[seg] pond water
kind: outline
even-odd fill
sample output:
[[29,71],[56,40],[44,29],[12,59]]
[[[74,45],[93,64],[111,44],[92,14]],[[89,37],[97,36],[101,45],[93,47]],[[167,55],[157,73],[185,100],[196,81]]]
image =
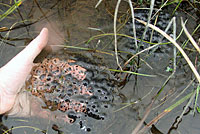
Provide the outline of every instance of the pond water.
[[[24,2],[16,11],[5,19],[1,21],[1,27],[7,27],[12,29],[10,32],[6,31],[1,31],[1,36],[6,37],[0,44],[0,67],[5,64],[20,51],[38,34],[42,27],[47,27],[49,30],[50,38],[48,44],[51,48],[47,48],[36,58],[35,62],[39,63],[43,61],[46,57],[64,59],[64,64],[68,60],[76,60],[69,65],[73,66],[78,65],[82,70],[86,69],[87,76],[83,79],[92,89],[91,93],[88,91],[86,96],[82,94],[78,96],[67,95],[87,105],[86,112],[78,112],[75,116],[73,112],[70,117],[77,117],[75,122],[69,123],[64,120],[53,120],[49,118],[41,118],[42,115],[29,118],[2,116],[2,126],[10,130],[3,133],[22,134],[32,133],[39,134],[56,134],[69,134],[89,133],[96,134],[130,134],[144,116],[146,108],[150,105],[152,99],[157,93],[172,72],[166,71],[168,66],[173,68],[173,45],[171,44],[157,46],[155,48],[145,52],[130,62],[124,69],[130,71],[151,75],[147,76],[133,75],[111,71],[108,69],[118,69],[114,53],[114,35],[106,33],[113,33],[113,18],[116,2],[111,0],[102,2],[98,8],[94,8],[99,0],[71,0],[67,1],[61,0],[56,0],[52,1],[48,0],[30,0]],[[179,63],[176,72],[166,85],[163,91],[153,105],[152,110],[150,114],[144,122],[149,122],[170,106],[193,90],[196,86],[195,82],[191,82],[194,77],[184,59],[178,56]],[[183,118],[177,129],[170,129],[178,116],[182,113],[184,106],[188,103],[186,101],[171,112],[161,118],[158,122],[154,124],[154,128],[148,129],[145,133],[159,134],[164,133],[179,134],[198,133],[200,129],[199,124],[199,115],[194,116],[189,112],[183,116]],[[119,58],[122,65],[134,54],[152,45],[144,42],[136,51],[135,40],[122,36],[118,36],[118,42]],[[120,6],[117,23],[118,25],[118,33],[133,36],[132,27],[128,3],[124,0]],[[188,20],[187,27],[191,34],[198,23],[198,17],[195,13],[191,16],[186,13],[180,11],[176,13],[177,19],[177,33],[181,32],[180,21],[180,17]],[[157,26],[163,30],[165,29],[171,18],[171,14],[174,8],[174,5],[161,11],[157,18],[151,19],[151,24],[157,19]],[[153,30],[154,34],[151,38],[152,31],[148,30],[144,39],[153,43],[157,43],[163,36]],[[145,9],[137,9],[134,15],[138,18],[146,21],[148,16],[148,11]],[[143,25],[136,23],[137,38],[141,39],[144,29]],[[12,5],[9,1],[0,1],[4,4],[0,5],[2,11],[6,11],[9,8],[5,4]],[[194,62],[197,53],[189,51],[190,45],[187,52]],[[46,104],[48,113],[54,112],[51,107],[55,106]],[[186,39],[185,35],[181,35],[178,41],[180,44]],[[66,110],[57,112],[64,115],[71,113]],[[88,114],[91,107],[90,113],[94,109],[99,111],[93,114]],[[63,82],[68,88],[71,84]],[[100,118],[96,115],[102,115],[102,110],[104,117]],[[168,33],[172,35],[172,27]],[[69,78],[72,82],[78,82],[73,79]],[[180,95],[180,94],[186,88],[188,89]],[[168,42],[165,38],[162,42]],[[50,95],[45,95],[52,99]],[[101,107],[105,105],[106,109]],[[71,73],[70,77],[74,76]],[[98,98],[99,96],[105,98]]]

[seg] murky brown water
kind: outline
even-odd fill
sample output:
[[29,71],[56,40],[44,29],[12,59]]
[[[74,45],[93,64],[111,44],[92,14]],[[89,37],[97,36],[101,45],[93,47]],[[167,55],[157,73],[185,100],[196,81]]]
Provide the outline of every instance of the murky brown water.
[[[0,60],[1,58],[0,66],[2,66],[20,51],[23,47],[25,45],[38,34],[41,28],[45,26],[50,28],[50,38],[49,45],[53,45],[53,52],[59,52],[61,48],[55,45],[64,45],[67,47],[67,51],[73,51],[88,56],[94,56],[102,59],[103,62],[98,64],[108,68],[116,69],[117,67],[115,60],[114,51],[113,36],[107,36],[92,40],[89,44],[85,43],[93,36],[105,33],[113,33],[113,15],[116,3],[111,1],[104,2],[95,10],[95,6],[98,0],[89,1],[91,0],[80,1],[72,0],[67,1],[61,0],[57,0],[51,1],[47,0],[43,1],[29,0],[31,1],[26,1],[20,6],[19,10],[12,14],[10,18],[5,19],[1,22],[1,26],[10,27],[16,22],[23,20],[28,20],[23,23],[15,24],[14,28],[24,24],[28,25],[27,27],[17,28],[8,33],[9,32],[1,32],[2,36],[8,35],[9,38],[18,38],[23,40],[17,41],[7,41],[16,47],[9,45],[4,42],[0,42]],[[93,119],[82,118],[83,122],[92,128],[90,133],[99,134],[105,133],[106,134],[130,134],[144,114],[146,107],[150,104],[151,100],[155,95],[171,73],[166,71],[167,66],[170,66],[172,55],[172,46],[166,46],[160,50],[167,49],[169,50],[162,52],[158,51],[150,55],[144,54],[140,56],[145,62],[140,61],[141,63],[139,73],[154,75],[157,77],[132,76],[128,77],[127,83],[125,84],[123,89],[117,88],[117,94],[110,110],[110,112],[105,120],[101,121]],[[3,118],[3,124],[9,128],[7,129],[13,128],[12,133],[15,134],[31,133],[42,134],[41,130],[45,130],[48,134],[61,133],[68,133],[72,134],[87,133],[84,128],[80,128],[80,122],[76,122],[73,124],[69,124],[65,122],[56,122],[49,119],[44,119],[36,117],[28,118],[9,117],[7,118]],[[176,102],[178,99],[175,100],[176,96],[188,85],[191,80],[191,73],[187,65],[183,66],[185,62],[181,58],[181,63],[176,72],[175,77],[170,80],[154,105],[151,113],[146,120],[146,123],[150,121],[165,109]],[[174,134],[179,133],[185,134],[190,133],[198,133],[199,129],[198,123],[199,121],[198,115],[194,117],[190,114],[184,117],[177,130],[170,132]],[[184,103],[162,118],[155,125],[162,133],[167,133],[174,122],[176,117],[180,115],[186,103]],[[123,37],[119,37],[119,50],[123,51],[134,52],[134,47],[125,47],[132,45],[128,39]],[[123,24],[127,16],[129,16],[127,10],[128,5],[126,2],[122,2],[119,14],[118,25]],[[193,31],[195,24],[191,23],[195,19],[183,13],[178,13],[177,22],[179,25],[179,16],[187,17],[189,18],[188,27],[189,31]],[[120,29],[119,33],[125,34],[129,34],[131,28],[126,26]],[[123,107],[123,103],[133,102],[135,101],[139,102],[121,110],[118,110]],[[45,52],[38,57],[36,61],[40,61],[49,53]],[[121,53],[121,57],[120,61],[126,60],[129,55]],[[182,96],[183,96],[190,92],[195,86],[190,86]],[[116,78],[121,78],[120,82],[126,75],[115,74]],[[128,69],[135,71],[133,66],[137,66],[133,63],[133,65],[129,65]],[[51,128],[56,125],[60,131],[56,131]],[[179,40],[179,42],[183,42],[184,37]],[[89,51],[81,50],[86,47]],[[72,46],[79,47],[77,48],[68,48]],[[7,10],[3,5],[2,10]],[[176,29],[180,32],[180,26]],[[166,9],[167,13],[170,9]],[[111,75],[115,75],[113,71]],[[21,38],[27,38],[24,40]],[[98,60],[94,62],[100,62]],[[163,105],[162,103],[166,101]]]

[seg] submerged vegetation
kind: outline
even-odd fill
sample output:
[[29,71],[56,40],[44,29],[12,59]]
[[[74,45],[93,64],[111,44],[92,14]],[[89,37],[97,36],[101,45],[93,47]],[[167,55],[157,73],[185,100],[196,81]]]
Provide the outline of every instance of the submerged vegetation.
[[[150,129],[152,133],[155,129],[155,124],[165,116],[180,107],[184,107],[180,115],[176,119],[169,129],[167,133],[171,133],[172,130],[177,128],[183,117],[188,111],[193,111],[193,115],[199,113],[199,90],[200,76],[198,72],[199,68],[200,38],[200,1],[196,0],[157,0],[138,0],[136,3],[130,0],[124,1],[118,0],[117,2],[112,0],[108,1],[100,0],[92,3],[93,7],[87,7],[95,9],[91,10],[100,14],[89,17],[99,16],[101,17],[105,16],[106,19],[98,18],[99,22],[95,27],[91,21],[92,26],[88,27],[90,35],[82,38],[74,37],[81,35],[82,26],[78,34],[74,30],[69,28],[76,24],[66,25],[63,17],[69,17],[67,13],[73,16],[76,12],[80,12],[85,5],[81,2],[80,6],[76,0],[67,2],[63,0],[55,0],[46,7],[48,2],[44,1],[34,0],[28,2],[24,0],[11,0],[9,1],[0,3],[1,9],[0,21],[1,25],[0,30],[0,47],[4,48],[5,44],[17,49],[25,46],[17,45],[16,41],[23,41],[26,46],[34,36],[36,32],[32,32],[36,24],[48,23],[60,40],[51,46],[54,47],[70,49],[70,51],[78,51],[101,57],[102,56],[108,65],[106,69],[112,72],[119,81],[119,85],[118,93],[122,101],[117,109],[112,113],[116,113],[127,108],[134,109],[135,105],[142,103],[145,98],[150,97],[150,102],[146,105],[144,113],[138,119],[140,120],[136,126],[131,126],[131,130],[132,134],[142,133],[146,132]],[[153,57],[159,59],[159,55],[162,58],[167,56],[171,58],[165,66],[167,74],[163,74],[165,79],[162,85],[155,85],[155,91],[144,94],[133,101],[122,93],[127,83],[133,79],[132,88],[133,92],[137,95],[137,83],[141,77],[146,77],[150,78],[159,76],[163,72],[153,73],[149,70],[159,70],[159,65],[154,69],[149,62],[158,62]],[[167,87],[170,81],[179,81],[177,75],[179,70],[192,70],[187,72],[191,78],[187,78],[185,83],[188,83],[182,91],[176,89],[176,91],[169,93],[171,89]],[[50,18],[55,17],[57,12],[62,26],[64,37],[59,31]],[[19,126],[6,130],[2,130],[5,134],[9,133],[13,129],[20,129],[25,127],[29,127],[37,131],[45,132],[43,130],[30,126]],[[159,107],[161,110],[155,117],[151,117],[151,121],[146,123],[147,118],[151,116],[150,112]],[[100,23],[111,23],[110,20],[114,22],[110,28],[99,28]],[[25,33],[15,36],[11,35],[15,30],[25,29]],[[32,4],[31,9],[26,11],[19,8],[25,4]],[[190,18],[197,23],[191,26],[186,18]],[[75,22],[78,26],[90,20],[84,20],[79,22]],[[182,19],[180,16],[181,12],[185,13]],[[32,13],[38,9],[39,13],[36,14]],[[109,64],[109,59],[116,61]],[[194,29],[187,29],[188,25]],[[148,69],[141,70],[145,67],[148,67]],[[11,21],[8,25],[6,21]],[[155,102],[161,102],[159,105]],[[75,8],[77,11],[72,12]],[[76,40],[74,43],[72,40]]]

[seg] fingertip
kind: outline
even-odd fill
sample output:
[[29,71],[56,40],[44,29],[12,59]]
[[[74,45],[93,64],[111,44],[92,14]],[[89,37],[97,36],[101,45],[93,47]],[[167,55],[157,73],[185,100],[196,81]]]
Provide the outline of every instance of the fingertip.
[[[38,44],[37,48],[38,47],[40,51],[47,45],[48,39],[48,29],[47,28],[43,28],[37,38],[40,38],[38,40],[36,39],[38,42],[37,46]],[[35,43],[34,45],[36,45]]]
[[47,28],[43,28],[38,36],[28,44],[29,45],[16,56],[19,58],[26,57],[23,62],[27,61],[32,62],[36,56],[40,53],[43,48],[47,45],[48,41],[48,30]]
[[48,28],[44,27],[41,31],[40,34],[43,34],[48,35]]
[[[4,66],[1,68],[0,73],[0,87],[2,84],[6,86],[5,87],[4,89],[6,89],[11,93],[15,94],[20,90],[26,79],[31,70],[33,63],[33,61],[35,58],[47,44],[48,40],[48,30],[47,28],[43,28],[38,36],[24,49],[19,53],[11,60]],[[16,77],[17,76],[19,77]]]

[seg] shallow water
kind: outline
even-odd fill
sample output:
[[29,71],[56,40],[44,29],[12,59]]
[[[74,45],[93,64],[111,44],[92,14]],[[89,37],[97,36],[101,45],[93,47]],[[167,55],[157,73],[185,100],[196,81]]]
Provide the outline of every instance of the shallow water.
[[[79,47],[78,49],[73,49],[67,48],[66,51],[74,51],[89,56],[93,56],[101,58],[104,63],[98,63],[108,68],[116,69],[116,65],[114,51],[113,36],[107,36],[93,40],[89,44],[85,44],[92,36],[104,33],[109,33],[113,32],[113,14],[116,3],[111,1],[103,2],[96,10],[94,7],[98,1],[96,0],[91,1],[89,0],[83,1],[71,0],[67,2],[60,0],[51,2],[47,0],[43,1],[39,1],[40,9],[34,1],[26,1],[20,6],[19,11],[24,19],[32,20],[23,23],[28,24],[37,20],[39,21],[29,26],[13,30],[9,34],[9,38],[28,38],[20,41],[8,41],[17,47],[10,46],[3,42],[0,45],[0,57],[1,61],[0,66],[2,66],[21,50],[28,41],[36,36],[40,29],[44,26],[50,28],[50,38],[49,45],[53,45],[53,51],[59,52],[60,48],[54,46],[63,44],[68,47],[72,46]],[[145,110],[150,103],[152,99],[161,87],[171,73],[166,71],[167,66],[171,66],[171,58],[173,58],[172,46],[165,46],[160,49],[165,51],[155,51],[154,53],[147,56],[147,53],[141,55],[141,58],[146,62],[141,62],[141,66],[138,72],[157,76],[155,77],[151,77],[137,76],[133,75],[129,77],[123,89],[119,89],[117,93],[120,96],[115,96],[116,101],[111,109],[111,112],[106,120],[102,121],[89,119],[85,118],[84,121],[93,128],[90,133],[100,134],[104,133],[109,134],[130,134],[142,117],[143,117]],[[44,119],[35,117],[29,118],[10,117],[6,118],[3,118],[3,124],[9,128],[7,129],[13,128],[12,133],[15,134],[29,133],[44,134],[40,130],[44,130],[49,134],[60,133],[52,129],[52,126],[57,125],[61,133],[71,133],[69,134],[88,133],[81,129],[80,128],[80,124],[68,124],[64,122],[55,122],[49,119]],[[164,90],[155,103],[152,111],[146,120],[147,124],[150,121],[165,109],[176,102],[180,97],[175,100],[174,98],[188,85],[191,80],[191,73],[187,65],[179,65],[175,76],[169,81]],[[184,134],[191,133],[197,133],[200,129],[198,125],[199,120],[198,115],[194,117],[190,114],[187,114],[183,119],[177,130],[170,132],[173,133],[180,133]],[[181,114],[182,110],[186,103],[184,103],[162,118],[154,125],[163,133],[167,133],[175,120],[175,118]],[[125,47],[128,46],[133,45],[129,39],[121,37],[119,37],[118,44],[121,51],[134,52],[134,47]],[[14,22],[22,20],[17,11],[16,16],[12,15],[12,17],[1,22],[2,26],[10,27]],[[187,17],[190,19],[187,26],[190,32],[194,30],[193,18],[188,17],[188,15],[181,12],[177,15],[177,23],[180,23],[179,16]],[[126,2],[122,2],[119,16],[124,14],[126,11],[128,6]],[[130,34],[130,27],[127,25],[120,30],[120,33],[126,34]],[[118,110],[124,106],[122,103],[133,102],[137,100],[137,103],[123,109]],[[48,51],[39,56],[36,61],[41,61],[50,52]],[[182,95],[182,97],[191,91],[196,85],[189,87]],[[120,61],[127,60],[128,55],[122,53]],[[126,16],[121,16],[118,22],[126,20]],[[84,51],[80,48],[89,48],[91,51]],[[125,78],[125,75],[116,74],[121,78]],[[181,42],[186,38],[184,36],[178,40]],[[8,33],[3,31],[2,35],[6,35]],[[131,65],[127,66],[134,71],[134,70]],[[170,13],[170,8],[165,11]],[[180,26],[176,29],[180,32]],[[185,63],[183,59],[181,59],[181,63]],[[99,60],[93,62],[99,62]],[[163,105],[162,103],[166,101]]]

